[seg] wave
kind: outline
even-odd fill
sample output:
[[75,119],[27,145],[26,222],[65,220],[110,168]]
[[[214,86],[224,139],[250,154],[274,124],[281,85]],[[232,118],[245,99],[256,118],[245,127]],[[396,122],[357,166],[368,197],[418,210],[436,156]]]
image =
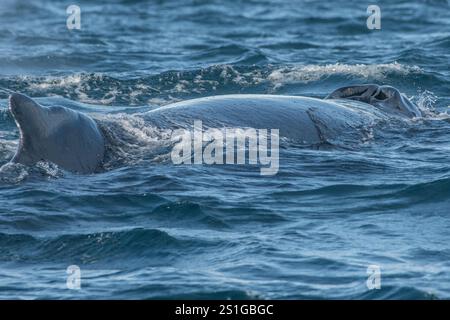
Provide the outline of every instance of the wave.
[[91,264],[113,260],[129,261],[141,257],[147,257],[150,264],[151,260],[156,265],[163,263],[164,258],[171,254],[176,256],[178,251],[195,250],[200,247],[214,246],[214,242],[210,243],[204,240],[180,239],[163,231],[155,229],[148,229],[136,228],[132,230],[99,232],[87,234],[69,234],[46,238],[36,237],[26,234],[12,234],[0,233],[0,253],[2,261],[26,263],[47,262],[58,262],[67,265],[72,263]]
[[353,76],[362,79],[377,81],[381,81],[388,78],[388,76],[393,74],[401,76],[406,76],[413,73],[425,73],[422,69],[417,66],[410,66],[404,65],[394,62],[395,63],[369,65],[365,64],[357,64],[353,65],[336,63],[337,64],[317,65],[293,66],[274,70],[269,74],[268,78],[272,83],[277,84],[296,82],[311,82],[316,81],[326,76],[339,75]]
[[[208,95],[213,95],[231,93],[263,93],[298,94],[311,93],[318,96],[327,94],[338,86],[364,82],[371,82],[391,84],[396,85],[399,79],[411,77],[434,77],[416,65],[406,65],[394,62],[385,64],[348,64],[302,65],[279,66],[275,65],[257,66],[251,66],[215,65],[201,69],[181,71],[168,71],[153,75],[145,75],[131,78],[121,77],[116,78],[110,75],[99,73],[80,73],[58,76],[20,76],[8,77],[0,79],[0,88],[21,92],[33,96],[52,96],[57,95],[84,103],[102,105],[117,106],[121,105],[132,106],[149,104],[154,105],[162,105],[180,100]],[[0,99],[7,99],[8,93],[4,91],[0,90]]]
[[[296,198],[301,204],[316,208],[321,210],[321,216],[324,216],[328,209],[335,215],[338,209],[342,215],[350,215],[374,212],[390,212],[393,210],[401,210],[418,206],[426,208],[432,207],[432,210],[428,209],[424,209],[420,214],[427,215],[435,215],[439,216],[445,212],[445,208],[450,200],[450,178],[444,178],[433,181],[419,182],[413,184],[376,184],[372,185],[354,184],[335,184],[302,190],[284,191],[276,191],[270,195],[281,201],[291,201]],[[341,203],[340,208],[333,207],[335,202]],[[329,204],[325,205],[322,202],[325,198]]]
[[[211,291],[196,291],[171,294],[164,295],[160,293],[154,292],[154,285],[141,285],[136,288],[125,290],[119,290],[115,293],[120,297],[127,299],[144,299],[167,300],[239,300],[254,300],[261,299],[264,297],[256,292],[234,289],[236,290],[224,290],[218,287],[217,290]],[[198,285],[201,286],[200,282]]]
[[446,202],[450,200],[450,178],[444,178],[429,182],[424,182],[411,185],[404,189],[399,191],[392,195],[393,198],[404,199],[408,199],[408,203],[411,205],[418,203],[422,203],[429,202],[436,203],[442,201]]

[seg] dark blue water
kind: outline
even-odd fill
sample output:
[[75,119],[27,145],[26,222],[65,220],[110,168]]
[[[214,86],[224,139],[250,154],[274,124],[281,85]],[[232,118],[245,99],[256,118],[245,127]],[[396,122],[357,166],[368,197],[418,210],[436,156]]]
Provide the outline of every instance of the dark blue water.
[[[447,112],[450,102],[450,9],[448,1],[377,1],[382,13],[381,30],[366,29],[367,3],[362,1],[132,1],[110,1],[101,5],[78,0],[81,11],[81,30],[67,30],[66,23],[68,1],[0,0],[0,166],[8,163],[18,145],[18,131],[6,107],[10,89],[40,98],[42,104],[67,106],[106,117],[115,112],[113,130],[137,143],[124,146],[120,159],[104,172],[85,176],[68,173],[47,162],[31,168],[7,165],[0,170],[0,298],[190,298],[304,298],[409,299],[450,298],[450,173],[450,122]],[[360,147],[312,149],[286,144],[281,147],[280,170],[276,176],[260,177],[258,168],[247,166],[178,166],[144,156],[157,137],[132,116],[133,111],[186,99],[228,93],[265,93],[323,97],[339,86],[366,82],[393,85],[405,93],[423,109],[428,116],[400,125],[391,125]],[[68,265],[79,265],[82,275],[81,290],[68,290],[66,283]],[[369,290],[366,284],[368,265],[381,267],[381,290]]]

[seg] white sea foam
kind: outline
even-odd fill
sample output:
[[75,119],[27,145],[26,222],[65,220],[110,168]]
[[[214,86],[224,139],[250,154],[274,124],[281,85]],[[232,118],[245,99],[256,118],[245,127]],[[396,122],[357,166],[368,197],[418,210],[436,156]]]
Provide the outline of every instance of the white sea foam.
[[125,164],[135,164],[143,160],[150,159],[161,156],[164,151],[170,143],[170,139],[172,130],[166,130],[154,127],[145,123],[144,119],[138,115],[120,114],[104,115],[98,119],[101,128],[107,141],[108,157],[105,162],[104,166],[106,169]]
[[26,166],[20,164],[8,162],[9,163],[7,163],[0,167],[0,182],[13,184],[18,183],[22,181],[28,177],[29,173]]
[[24,76],[18,80],[23,84],[27,84],[26,90],[33,92],[37,95],[47,96],[57,94],[85,103],[107,105],[115,104],[138,105],[148,104],[161,105],[181,100],[187,95],[210,95],[218,91],[234,92],[264,84],[272,94],[284,85],[298,83],[305,84],[320,80],[333,75],[349,76],[359,78],[363,81],[382,81],[392,74],[406,76],[412,73],[420,73],[424,71],[416,66],[411,66],[394,62],[385,64],[343,64],[339,63],[322,65],[293,65],[281,67],[270,65],[263,68],[257,67],[244,68],[228,65],[215,65],[195,71],[173,72],[167,72],[138,79],[118,79],[107,76],[101,73],[80,73],[64,76],[48,76],[42,77]]
[[275,85],[281,85],[287,83],[301,82],[306,83],[318,80],[325,76],[336,75],[336,74],[347,75],[373,80],[382,80],[390,73],[397,73],[403,75],[407,75],[413,72],[423,72],[418,66],[409,66],[393,62],[395,63],[381,64],[374,64],[370,65],[364,64],[357,64],[353,65],[336,63],[337,64],[317,65],[306,65],[283,67],[272,71],[267,78],[271,82]]

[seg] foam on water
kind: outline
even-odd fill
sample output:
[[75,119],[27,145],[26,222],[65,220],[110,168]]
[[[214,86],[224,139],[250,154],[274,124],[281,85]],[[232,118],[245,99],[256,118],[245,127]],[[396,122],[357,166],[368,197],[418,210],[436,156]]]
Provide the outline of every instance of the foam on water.
[[[411,74],[424,74],[423,70],[416,66],[404,65],[394,62],[393,63],[368,65],[362,64],[353,65],[340,63],[323,65],[295,65],[279,67],[270,65],[264,68],[256,67],[237,67],[230,65],[216,65],[202,69],[190,71],[172,72],[130,79],[124,78],[116,78],[100,73],[87,74],[81,73],[65,76],[55,76],[37,77],[33,76],[13,77],[3,81],[5,85],[30,95],[45,96],[57,94],[70,97],[84,103],[103,105],[119,104],[136,105],[148,103],[154,105],[161,105],[178,101],[184,96],[191,97],[214,94],[235,90],[241,91],[246,89],[252,91],[262,86],[270,93],[279,93],[282,86],[289,84],[307,84],[312,82],[323,81],[332,76],[350,77],[363,82],[376,82],[381,83],[390,77],[405,77]],[[9,93],[5,92],[2,96],[6,97]]]

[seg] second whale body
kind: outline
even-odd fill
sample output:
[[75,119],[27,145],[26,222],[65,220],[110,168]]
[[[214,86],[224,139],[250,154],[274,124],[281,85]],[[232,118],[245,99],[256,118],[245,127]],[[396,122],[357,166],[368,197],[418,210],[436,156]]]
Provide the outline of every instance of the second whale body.
[[[395,88],[389,86],[367,85],[340,88],[330,94],[325,100],[298,96],[260,95],[223,95],[182,101],[154,109],[139,115],[150,126],[166,129],[192,128],[194,121],[201,121],[206,128],[239,128],[278,129],[281,136],[308,144],[317,144],[338,138],[343,141],[362,140],[366,130],[379,121],[388,120],[393,117],[405,119],[422,116],[419,108],[411,102]],[[96,120],[85,114],[63,107],[43,107],[27,96],[16,93],[10,96],[10,109],[20,131],[19,147],[11,162],[32,165],[39,161],[49,161],[66,170],[83,174],[96,172],[101,169],[108,142]]]

